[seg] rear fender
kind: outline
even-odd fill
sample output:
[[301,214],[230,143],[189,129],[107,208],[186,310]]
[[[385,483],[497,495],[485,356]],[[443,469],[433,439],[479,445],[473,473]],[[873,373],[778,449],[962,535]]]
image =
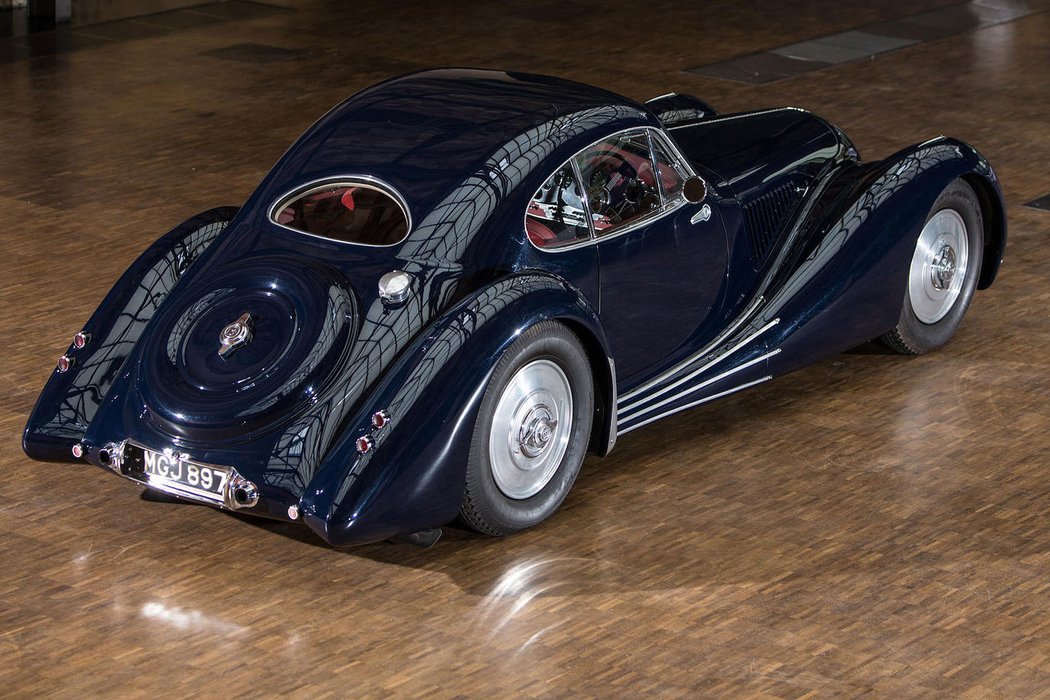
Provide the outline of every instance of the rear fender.
[[135,344],[156,310],[189,267],[210,245],[226,227],[238,211],[236,207],[219,207],[204,212],[181,224],[149,246],[118,280],[82,329],[90,339],[82,349],[70,346],[66,354],[74,363],[66,373],[55,369],[39,397],[27,423],[23,437],[23,450],[33,459],[48,461],[71,461],[70,448],[81,439]]
[[[607,348],[596,313],[580,293],[563,280],[544,274],[520,274],[502,279],[458,303],[420,336],[382,379],[314,475],[300,504],[306,523],[328,542],[337,545],[374,541],[445,524],[456,517],[462,497],[468,453],[481,399],[497,360],[523,330],[543,320],[556,319],[567,323],[578,334],[588,334],[584,342]],[[612,382],[608,360],[592,368],[603,382]],[[389,423],[379,430],[372,426],[371,417],[381,410],[389,416]],[[363,436],[374,441],[370,451],[360,455],[356,443]]]

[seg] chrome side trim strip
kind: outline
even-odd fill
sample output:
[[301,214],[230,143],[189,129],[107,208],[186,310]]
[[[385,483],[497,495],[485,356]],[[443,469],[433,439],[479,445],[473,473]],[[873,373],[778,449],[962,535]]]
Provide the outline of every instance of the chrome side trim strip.
[[606,448],[606,454],[612,451],[617,439],[619,415],[618,411],[617,382],[615,363],[613,357],[607,357],[610,369],[611,380],[611,394],[610,409],[612,414],[610,417],[610,428],[609,437]]
[[664,98],[671,97],[679,94],[675,92],[669,92],[649,99],[645,101],[645,104],[648,104]]
[[652,417],[641,422],[626,428],[619,429],[619,434],[622,435],[660,419],[731,394],[767,381],[772,379],[772,375],[768,375],[761,378],[696,401],[670,410]]
[[798,107],[789,106],[783,107],[752,111],[729,115],[716,117],[709,120],[704,120],[695,124],[688,124],[669,127],[668,131],[680,128],[685,128],[720,121],[725,121],[784,111],[795,111],[808,113],[808,110]]
[[[679,372],[684,370],[701,358],[716,348],[729,337],[750,318],[753,313],[764,301],[764,297],[760,296],[724,331],[705,347],[676,365],[628,392],[622,395],[621,400],[625,402],[634,399],[654,386],[672,377]],[[759,335],[772,325],[779,323],[779,318],[744,339],[726,353],[708,363],[698,371],[702,371],[716,364],[736,350]],[[661,395],[658,393],[653,396]]]
[[[694,386],[670,396],[655,404],[645,407],[631,416],[627,416],[622,420],[629,421],[679,399],[745,369],[779,354],[782,350],[778,348],[770,352],[754,358],[742,364],[727,370]],[[618,412],[618,416],[628,412],[626,408]],[[635,403],[637,405],[645,401]]]

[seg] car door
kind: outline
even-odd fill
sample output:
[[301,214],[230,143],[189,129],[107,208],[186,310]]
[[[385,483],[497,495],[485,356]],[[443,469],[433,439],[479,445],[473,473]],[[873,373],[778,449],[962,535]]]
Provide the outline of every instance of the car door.
[[675,148],[652,129],[639,129],[618,133],[583,150],[574,161],[585,192],[598,248],[600,298],[599,309],[621,380],[641,379],[662,367],[699,332],[705,321],[718,311],[727,269],[727,242],[717,208],[704,203],[687,203],[683,193],[684,183],[694,174]]

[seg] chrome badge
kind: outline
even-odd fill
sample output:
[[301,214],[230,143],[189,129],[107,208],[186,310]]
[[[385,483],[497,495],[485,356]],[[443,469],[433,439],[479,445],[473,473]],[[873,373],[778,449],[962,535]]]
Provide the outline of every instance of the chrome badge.
[[225,326],[221,331],[219,336],[220,346],[218,353],[220,357],[225,357],[238,348],[250,342],[252,337],[252,320],[250,314],[245,312],[235,321]]

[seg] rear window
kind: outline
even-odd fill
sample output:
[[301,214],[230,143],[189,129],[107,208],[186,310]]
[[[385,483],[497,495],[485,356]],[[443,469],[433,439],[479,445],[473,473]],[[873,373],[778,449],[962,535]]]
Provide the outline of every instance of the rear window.
[[313,235],[349,243],[374,246],[387,246],[401,243],[409,232],[409,221],[406,209],[395,197],[374,185],[355,182],[333,182],[311,188],[289,197],[273,208],[272,220],[283,226]]

